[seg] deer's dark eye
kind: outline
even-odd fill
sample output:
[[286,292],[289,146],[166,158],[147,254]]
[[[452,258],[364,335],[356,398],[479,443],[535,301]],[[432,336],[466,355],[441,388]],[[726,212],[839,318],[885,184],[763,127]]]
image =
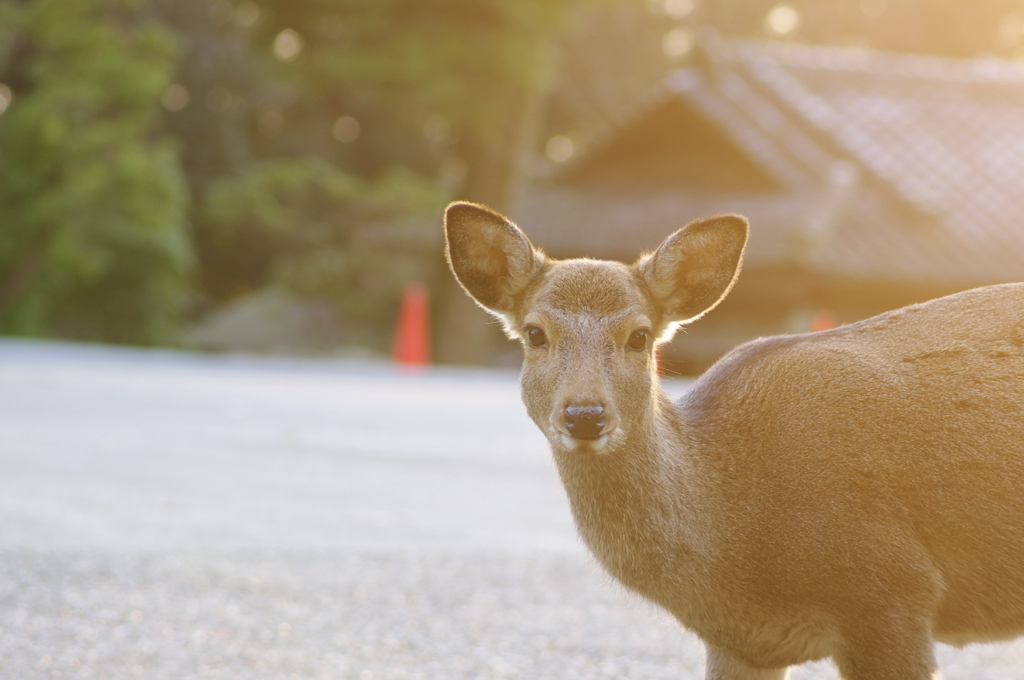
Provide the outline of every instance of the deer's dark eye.
[[526,326],[525,331],[527,342],[531,348],[539,348],[545,346],[548,341],[546,335],[542,329],[536,326],[530,325],[531,326]]
[[632,350],[639,351],[646,349],[649,337],[649,332],[645,329],[639,329],[632,332],[627,342],[627,347]]

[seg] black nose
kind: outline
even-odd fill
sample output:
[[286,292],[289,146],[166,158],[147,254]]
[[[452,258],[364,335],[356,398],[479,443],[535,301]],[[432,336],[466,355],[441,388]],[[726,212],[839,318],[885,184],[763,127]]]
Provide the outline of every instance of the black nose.
[[574,439],[593,440],[599,438],[605,425],[605,409],[601,406],[567,406],[564,411],[563,421],[568,432]]

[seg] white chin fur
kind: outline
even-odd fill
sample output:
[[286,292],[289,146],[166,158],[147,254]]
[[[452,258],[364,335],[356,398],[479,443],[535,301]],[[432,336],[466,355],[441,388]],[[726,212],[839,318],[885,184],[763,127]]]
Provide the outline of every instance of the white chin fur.
[[606,454],[609,450],[608,446],[609,442],[618,432],[618,429],[602,435],[598,438],[593,440],[584,440],[576,439],[562,432],[557,432],[551,439],[552,444],[567,451],[592,452],[600,454]]

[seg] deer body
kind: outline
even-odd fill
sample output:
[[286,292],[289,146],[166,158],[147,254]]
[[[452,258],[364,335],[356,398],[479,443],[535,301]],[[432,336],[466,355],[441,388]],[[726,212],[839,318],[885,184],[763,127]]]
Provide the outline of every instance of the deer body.
[[523,396],[529,415],[546,434],[580,534],[601,564],[623,584],[663,607],[702,638],[708,649],[707,677],[722,680],[784,679],[787,666],[832,656],[846,680],[924,680],[934,673],[933,640],[959,644],[1009,638],[1024,632],[1024,283],[973,290],[818,334],[764,338],[739,347],[706,372],[676,404],[658,388],[652,349],[655,343],[717,304],[734,282],[746,238],[746,221],[732,215],[695,222],[631,266],[601,260],[548,260],[509,221],[477,205],[450,205],[446,219],[449,261],[462,286],[524,343]]

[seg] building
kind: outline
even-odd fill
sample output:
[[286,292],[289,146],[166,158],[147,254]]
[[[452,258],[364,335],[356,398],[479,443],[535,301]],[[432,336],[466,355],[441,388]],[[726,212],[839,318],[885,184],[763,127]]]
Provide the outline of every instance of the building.
[[[741,212],[752,222],[743,274],[728,300],[677,338],[666,354],[669,364],[688,373],[700,371],[735,344],[760,335],[809,330],[813,316],[826,309],[840,324],[965,288],[1024,279],[1024,65],[992,58],[965,61],[846,48],[731,40],[706,32],[685,67],[673,69],[646,84],[634,77],[622,96],[602,96],[600,70],[566,83],[553,95],[570,125],[575,110],[584,145],[569,161],[537,174],[525,187],[512,215],[534,241],[556,257],[587,256],[631,260],[693,218],[720,212]],[[606,71],[609,89],[626,72]]]

